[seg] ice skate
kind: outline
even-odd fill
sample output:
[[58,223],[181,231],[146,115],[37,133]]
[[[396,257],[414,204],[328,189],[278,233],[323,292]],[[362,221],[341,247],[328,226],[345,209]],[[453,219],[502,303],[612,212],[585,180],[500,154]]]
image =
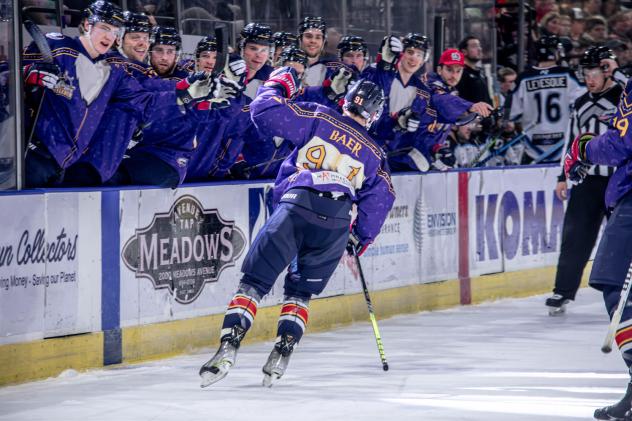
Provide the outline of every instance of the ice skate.
[[555,294],[546,300],[545,304],[549,309],[549,316],[558,316],[564,314],[566,310],[566,306],[571,300],[566,298],[559,294]]
[[223,379],[235,363],[238,349],[241,341],[245,334],[245,330],[235,325],[232,329],[231,334],[223,337],[219,348],[215,355],[206,363],[200,369],[199,374],[202,379],[200,387],[204,388]]
[[267,361],[262,370],[264,374],[264,377],[262,385],[266,387],[271,387],[276,381],[282,377],[287,367],[296,342],[293,336],[289,335],[283,335],[280,341],[275,344],[274,348],[269,356]]
[[594,413],[594,418],[599,420],[622,421],[632,420],[632,414],[629,413],[632,405],[632,383],[629,383],[624,397],[618,402],[610,406],[596,409]]

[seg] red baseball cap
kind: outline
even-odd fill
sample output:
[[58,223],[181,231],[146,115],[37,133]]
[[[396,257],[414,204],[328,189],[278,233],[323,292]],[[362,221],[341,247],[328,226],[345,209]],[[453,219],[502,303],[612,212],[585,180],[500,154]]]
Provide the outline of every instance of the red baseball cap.
[[447,49],[442,53],[439,61],[439,65],[457,65],[464,66],[464,56],[459,50],[455,49]]

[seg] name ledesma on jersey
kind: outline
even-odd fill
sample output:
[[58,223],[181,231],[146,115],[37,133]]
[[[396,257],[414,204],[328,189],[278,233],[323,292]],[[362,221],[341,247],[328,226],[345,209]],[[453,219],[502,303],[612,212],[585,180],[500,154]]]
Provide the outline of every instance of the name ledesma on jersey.
[[528,80],[527,79],[526,84],[527,91],[534,91],[543,89],[558,88],[567,88],[567,76],[560,76],[558,77],[551,77]]

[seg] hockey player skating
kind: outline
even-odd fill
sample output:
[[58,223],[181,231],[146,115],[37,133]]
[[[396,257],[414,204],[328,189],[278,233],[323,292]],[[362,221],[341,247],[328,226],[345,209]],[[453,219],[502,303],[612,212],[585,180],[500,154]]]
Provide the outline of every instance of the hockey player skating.
[[[289,265],[284,287],[284,298],[274,347],[264,367],[264,385],[268,386],[284,375],[292,352],[301,339],[308,320],[308,304],[311,297],[322,292],[347,246],[360,255],[376,237],[394,201],[394,193],[383,152],[370,138],[366,129],[381,113],[383,102],[382,90],[370,81],[361,80],[351,87],[344,100],[343,114],[314,103],[289,101],[299,90],[300,82],[294,69],[286,67],[277,70],[260,90],[250,109],[254,123],[263,136],[280,136],[293,142],[296,147],[283,164],[277,177],[274,193],[275,210],[252,244],[242,266],[243,278],[227,309],[221,331],[221,343],[217,352],[200,370],[203,388],[224,378],[235,362],[240,343],[253,323],[259,301],[268,293],[279,275]],[[355,202],[358,214],[349,234],[350,211]]]
[[[617,167],[608,184],[605,195],[606,207],[615,207],[608,221],[597,251],[590,276],[589,284],[602,292],[606,308],[611,318],[617,307],[632,255],[632,177],[630,176],[632,168],[632,132],[630,128],[632,113],[631,97],[632,83],[628,82],[618,105],[617,111],[607,131],[598,136],[587,133],[579,135],[572,143],[565,157],[564,168],[567,178],[573,181],[578,181],[585,177],[588,165],[608,165]],[[615,339],[630,374],[632,375],[632,306],[625,303],[629,297],[624,297],[624,305],[620,321],[617,325]],[[596,409],[594,417],[602,420],[632,420],[631,404],[632,400],[632,380],[629,381],[625,396],[612,406]]]
[[[567,303],[574,300],[581,281],[582,273],[596,242],[601,225],[607,210],[603,199],[609,178],[614,171],[613,167],[594,165],[586,168],[587,174],[582,183],[573,187],[565,214],[562,240],[553,293],[545,302],[551,316],[564,313]],[[588,49],[580,60],[580,64],[588,92],[579,97],[575,102],[569,126],[569,139],[573,139],[581,133],[601,134],[607,130],[609,120],[615,113],[623,88],[604,73],[604,61],[611,60],[616,64],[614,53],[606,47],[596,46]],[[566,200],[568,196],[566,178],[562,171],[556,187],[556,194],[560,200]]]

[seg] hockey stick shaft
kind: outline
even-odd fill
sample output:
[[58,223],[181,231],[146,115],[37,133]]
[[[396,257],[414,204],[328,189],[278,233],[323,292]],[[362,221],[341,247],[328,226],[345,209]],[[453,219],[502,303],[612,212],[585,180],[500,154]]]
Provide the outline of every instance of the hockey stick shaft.
[[[27,11],[23,9],[23,17],[24,15],[23,24],[29,34],[30,34],[42,57],[42,61],[46,63],[54,63],[52,52],[44,34],[38,26],[29,16]],[[34,115],[31,129],[27,141],[25,152],[25,157],[29,150],[35,130],[46,92],[46,90],[44,90],[41,95],[37,108]]]
[[604,353],[609,353],[612,349],[612,344],[624,310],[629,296],[630,288],[632,281],[632,262],[631,262],[627,273],[625,281],[622,287],[619,302],[609,324],[607,334],[602,345],[601,350]]
[[356,251],[354,249],[354,254],[361,281],[365,299],[368,308],[370,320],[372,325],[380,358],[382,363],[382,367],[384,371],[388,371],[389,367],[387,362],[381,337],[374,312],[368,289],[363,272],[361,265],[359,256],[358,256]]

